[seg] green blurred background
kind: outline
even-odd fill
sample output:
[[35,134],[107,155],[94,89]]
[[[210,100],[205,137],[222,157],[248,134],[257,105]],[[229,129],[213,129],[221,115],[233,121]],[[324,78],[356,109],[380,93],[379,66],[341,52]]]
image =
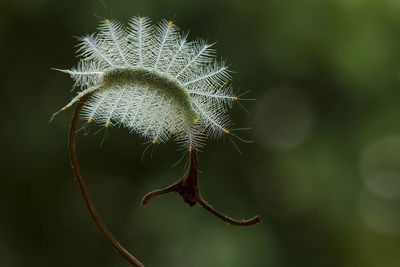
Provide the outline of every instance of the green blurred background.
[[93,127],[88,135],[78,134],[77,142],[81,167],[91,195],[107,226],[125,246],[147,266],[197,267],[204,266],[306,266],[393,267],[400,265],[400,0],[351,0],[181,1],[175,0],[163,1],[106,1],[106,10],[100,1],[0,0],[0,48],[1,76],[0,87],[2,123],[1,128],[0,230],[0,266],[129,266],[105,241],[91,220],[74,179],[67,152],[67,133],[71,110],[60,114],[51,124],[47,122],[51,115],[72,98],[70,77],[49,68],[70,68],[76,64],[75,37],[96,31],[100,17],[111,17],[126,23],[131,15],[149,16],[156,22],[162,19],[172,19],[184,31],[190,30],[189,40],[199,37],[216,43],[219,57],[226,58],[233,72],[233,86],[240,92],[251,90],[246,96],[257,100],[243,103],[249,111],[248,115],[236,104],[230,113],[237,127],[254,127],[240,136],[257,141],[253,144],[238,143],[243,154],[238,153],[229,140],[210,140],[200,156],[202,194],[214,207],[235,218],[247,218],[259,213],[263,224],[247,228],[239,228],[223,223],[199,207],[191,208],[173,193],[153,200],[145,207],[140,206],[141,197],[151,190],[169,185],[183,175],[183,164],[170,168],[182,156],[173,142],[158,146],[151,157],[147,155],[142,163],[143,140],[124,129],[110,129],[103,145],[104,132],[92,135],[99,128]]

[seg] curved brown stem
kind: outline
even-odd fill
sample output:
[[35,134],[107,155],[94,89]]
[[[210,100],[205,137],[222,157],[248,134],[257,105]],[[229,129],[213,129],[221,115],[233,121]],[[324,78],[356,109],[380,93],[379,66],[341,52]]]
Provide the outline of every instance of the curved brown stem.
[[76,155],[75,142],[75,137],[76,127],[79,115],[80,112],[84,103],[87,99],[88,95],[82,97],[76,107],[71,121],[69,133],[69,153],[72,166],[73,170],[81,192],[90,214],[92,218],[103,235],[110,244],[133,266],[138,267],[144,267],[144,265],[127,251],[114,237],[108,230],[102,221],[89,196],[79,168]]
[[154,197],[172,192],[176,191],[176,187],[182,182],[182,179],[181,179],[176,182],[165,188],[152,191],[146,194],[142,199],[142,205],[145,205]]
[[200,197],[198,203],[205,209],[213,214],[217,217],[224,221],[233,225],[240,226],[248,226],[260,223],[261,221],[260,217],[258,215],[253,217],[253,218],[246,220],[237,220],[227,216],[221,213],[215,209],[207,203],[206,203],[202,197]]
[[220,219],[224,221],[233,225],[240,226],[248,226],[260,223],[261,221],[260,217],[256,216],[248,220],[236,220],[225,215],[215,209],[211,206],[202,198],[199,187],[198,176],[198,166],[199,162],[197,149],[193,149],[193,150],[189,152],[189,163],[188,168],[185,173],[183,177],[176,182],[167,187],[163,189],[155,190],[145,195],[142,200],[142,205],[146,205],[153,197],[159,196],[167,193],[174,192],[178,193],[184,200],[187,203],[191,206],[193,206],[198,203],[206,210],[210,212]]

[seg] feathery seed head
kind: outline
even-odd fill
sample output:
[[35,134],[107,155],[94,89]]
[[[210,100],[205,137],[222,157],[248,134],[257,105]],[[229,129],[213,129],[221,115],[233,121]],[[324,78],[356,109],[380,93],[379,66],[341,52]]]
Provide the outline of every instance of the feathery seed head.
[[199,187],[199,163],[198,150],[208,136],[217,137],[224,135],[231,135],[241,139],[231,132],[229,118],[226,112],[233,102],[240,100],[227,85],[230,79],[229,73],[224,62],[215,61],[215,52],[210,45],[201,40],[189,42],[186,40],[187,34],[180,34],[177,27],[170,21],[162,21],[154,28],[148,18],[135,17],[130,20],[127,28],[116,21],[107,19],[102,21],[98,33],[79,38],[80,44],[77,52],[80,58],[76,68],[69,70],[57,70],[71,75],[75,83],[81,89],[73,99],[58,112],[65,110],[76,102],[82,100],[76,107],[71,121],[69,133],[69,149],[72,167],[79,186],[88,208],[90,214],[105,237],[120,254],[134,266],[144,266],[137,259],[127,252],[105,227],[90,199],[78,167],[75,145],[75,136],[78,117],[82,117],[89,123],[97,123],[104,127],[123,126],[147,139],[149,144],[160,143],[172,138],[183,145],[189,154],[188,167],[183,177],[168,187],[150,192],[143,197],[141,205],[146,205],[151,198],[171,192],[176,192],[191,206],[198,204],[225,222],[240,226],[254,225],[260,223],[260,218],[256,216],[248,220],[235,220],[217,211],[202,198]]
[[99,33],[79,38],[80,44],[77,52],[80,59],[76,67],[69,70],[57,70],[70,74],[75,83],[82,90],[62,110],[66,109],[86,95],[90,95],[80,115],[89,122],[96,122],[107,127],[115,125],[123,126],[143,136],[154,144],[173,138],[184,145],[190,151],[201,146],[207,136],[219,137],[223,134],[230,134],[229,128],[231,124],[225,109],[239,99],[227,85],[230,79],[229,72],[224,62],[215,61],[215,51],[203,40],[189,42],[186,40],[187,34],[180,34],[178,28],[170,21],[161,21],[155,28],[147,17],[132,17],[127,28],[117,21],[107,19],[100,24]]

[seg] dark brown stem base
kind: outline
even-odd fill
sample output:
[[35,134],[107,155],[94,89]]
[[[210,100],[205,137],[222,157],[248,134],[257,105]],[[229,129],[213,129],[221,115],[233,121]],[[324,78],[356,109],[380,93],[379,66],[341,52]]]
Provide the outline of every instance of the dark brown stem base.
[[144,265],[127,251],[114,237],[108,230],[102,221],[89,196],[79,168],[76,155],[75,142],[75,137],[76,127],[79,115],[84,103],[88,96],[84,96],[77,105],[73,114],[70,126],[69,135],[69,153],[72,166],[77,182],[90,214],[92,218],[103,235],[110,244],[133,266],[138,267],[144,267]]
[[159,196],[167,193],[174,192],[178,193],[183,199],[187,203],[191,206],[193,206],[198,203],[205,209],[213,214],[217,217],[224,221],[233,225],[240,226],[247,226],[257,224],[261,221],[259,216],[256,216],[248,220],[236,220],[229,217],[223,214],[216,210],[211,206],[202,198],[199,187],[198,170],[198,166],[199,162],[197,149],[193,149],[193,150],[189,152],[189,163],[188,168],[186,172],[183,177],[176,182],[167,187],[163,189],[155,190],[145,195],[142,200],[142,205],[146,205],[153,197]]

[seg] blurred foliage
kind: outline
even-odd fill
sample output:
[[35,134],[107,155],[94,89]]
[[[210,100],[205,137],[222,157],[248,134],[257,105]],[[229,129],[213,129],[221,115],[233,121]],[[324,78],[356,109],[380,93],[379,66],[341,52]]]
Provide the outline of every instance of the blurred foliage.
[[51,67],[68,68],[76,64],[75,52],[76,36],[94,32],[100,18],[111,16],[125,23],[131,15],[149,16],[155,21],[172,18],[183,31],[190,30],[190,38],[200,37],[216,43],[219,55],[227,60],[233,71],[233,86],[240,92],[251,91],[246,97],[258,99],[242,103],[251,114],[247,115],[236,105],[231,113],[237,127],[254,127],[240,135],[255,140],[254,145],[237,142],[243,154],[237,153],[230,141],[209,141],[200,157],[200,181],[204,197],[217,208],[233,217],[246,218],[258,213],[264,219],[261,225],[248,228],[237,228],[223,223],[198,207],[190,208],[175,194],[153,200],[147,207],[140,207],[141,196],[149,191],[172,183],[183,174],[183,163],[174,168],[169,167],[182,156],[173,143],[160,146],[142,162],[143,140],[123,129],[111,129],[93,136],[99,127],[93,127],[88,135],[78,135],[78,154],[91,196],[109,228],[131,252],[148,266],[298,266],[372,266],[389,267],[400,266],[400,6],[400,0],[346,0],[184,1],[180,0],[106,1],[106,9],[100,1],[0,0],[1,111],[3,115],[0,134],[2,142],[0,192],[0,266],[128,266],[103,239],[89,217],[74,180],[67,153],[67,132],[71,110],[61,114],[50,124],[46,123],[51,114],[65,104],[74,94],[69,92],[73,82],[65,75],[52,71]]

